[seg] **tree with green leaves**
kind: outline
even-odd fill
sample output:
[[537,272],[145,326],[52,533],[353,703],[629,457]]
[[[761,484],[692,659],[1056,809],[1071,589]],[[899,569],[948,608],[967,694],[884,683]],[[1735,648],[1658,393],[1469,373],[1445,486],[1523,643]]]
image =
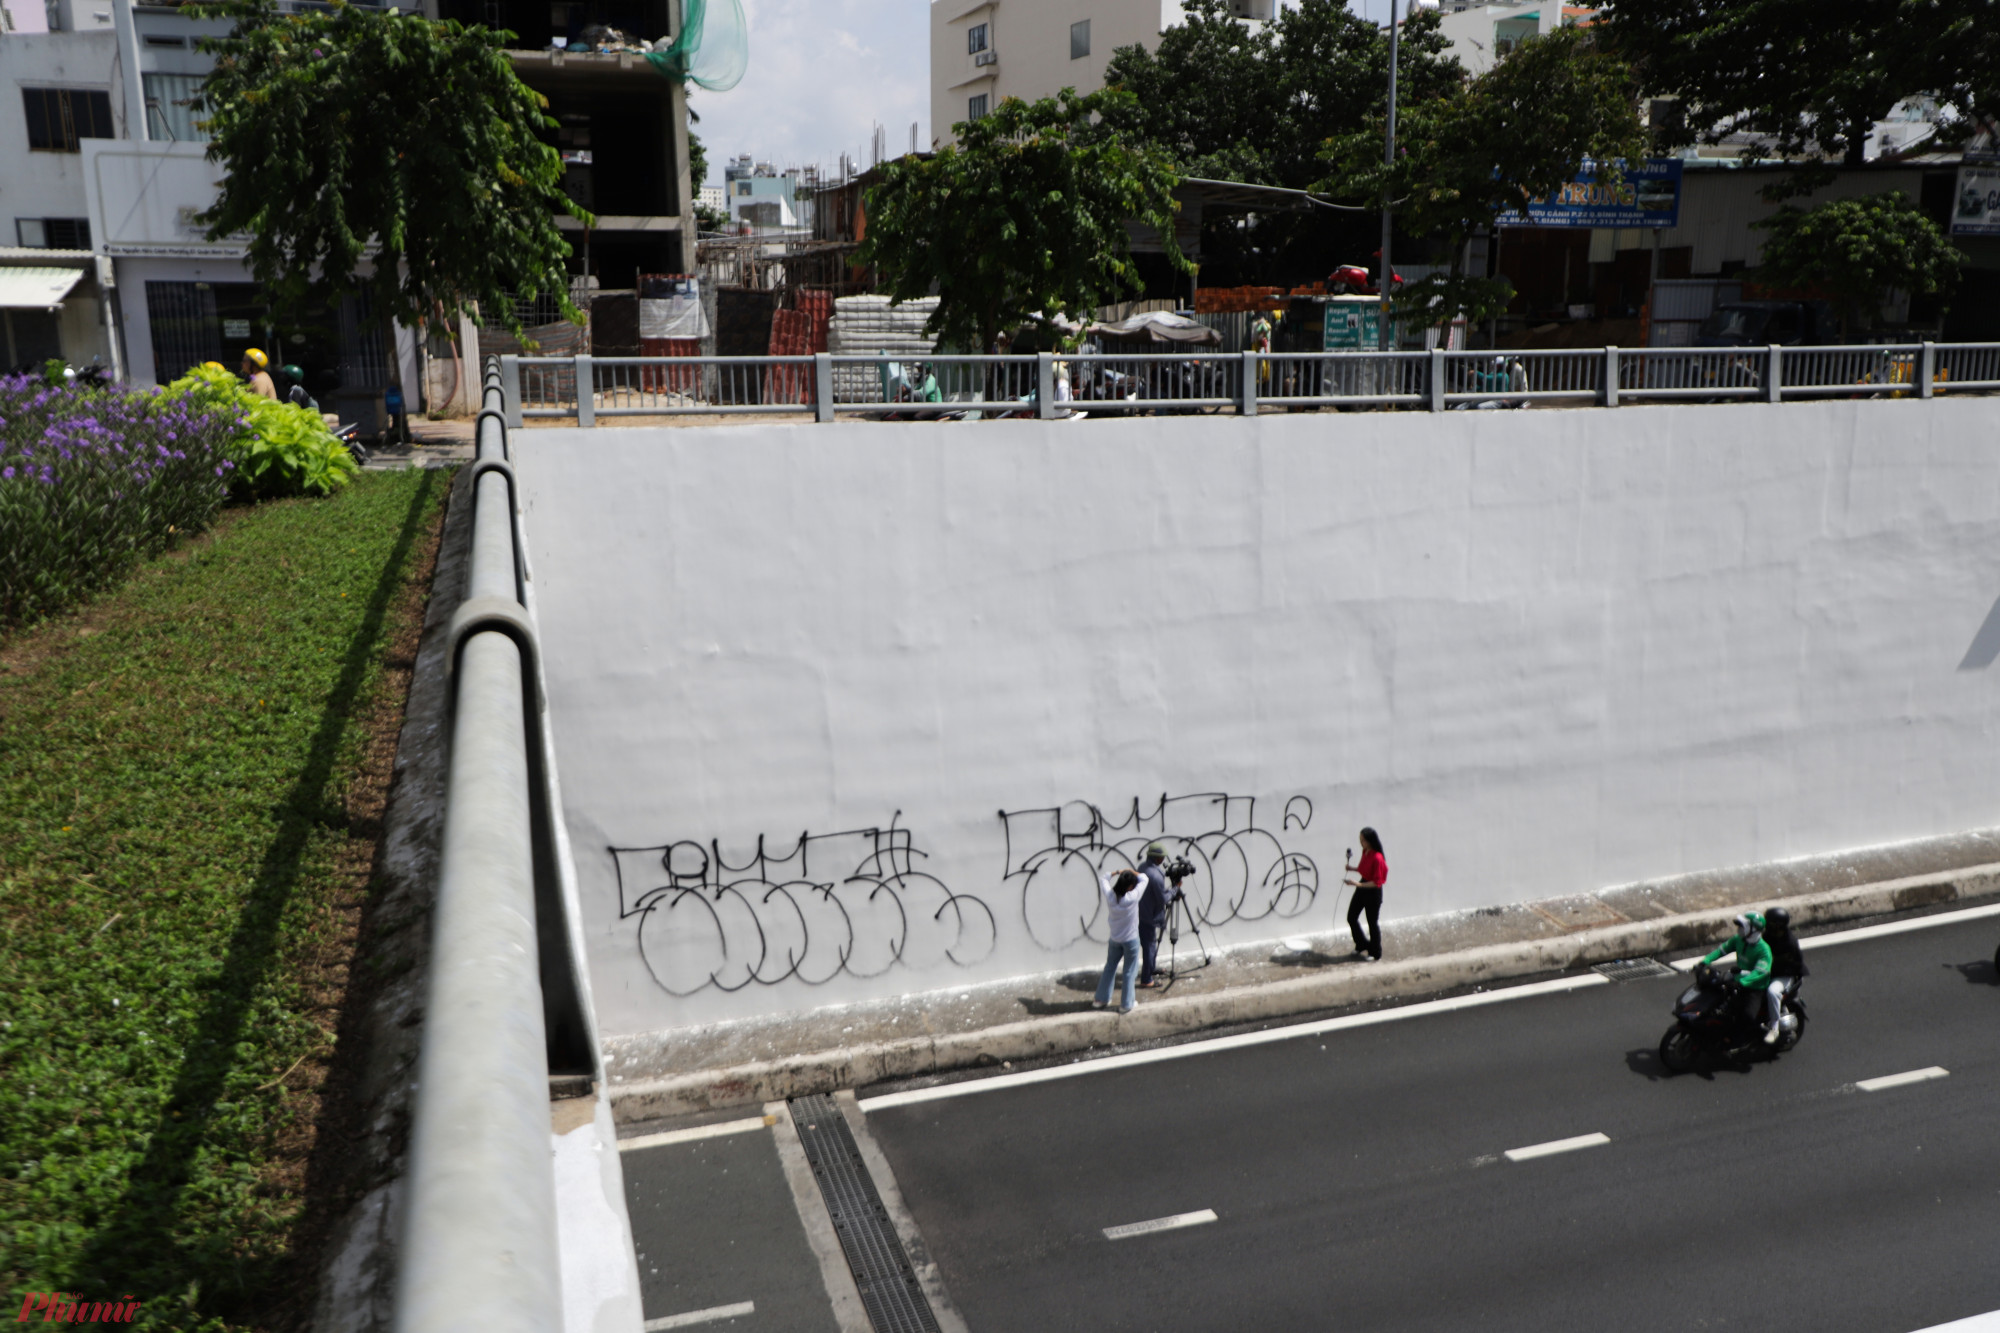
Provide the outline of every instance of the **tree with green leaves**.
[[[202,217],[211,240],[247,234],[251,270],[280,315],[295,314],[365,288],[379,310],[411,327],[425,319],[455,320],[470,302],[518,333],[512,297],[555,291],[570,311],[563,262],[571,252],[552,215],[595,221],[563,194],[561,156],[540,136],[555,127],[544,98],[518,81],[505,49],[509,34],[335,2],[326,10],[281,14],[269,0],[244,0],[204,10],[236,19],[231,35],[204,44],[217,58],[199,98],[213,140],[207,155],[226,169],[217,201]],[[372,262],[371,276],[356,273],[364,258]]]
[[1184,271],[1190,268],[1174,242],[1175,172],[1160,150],[1131,144],[1108,123],[1131,95],[1110,89],[1082,97],[1065,88],[1058,96],[1033,103],[1009,97],[985,117],[953,126],[955,142],[926,159],[912,155],[890,163],[866,197],[868,232],[857,259],[875,266],[882,284],[898,302],[936,294],[941,299],[926,328],[952,346],[986,350],[1002,331],[1059,313],[1089,310],[1141,290],[1128,247],[1127,221],[1153,228],[1163,238],[1170,263]]
[[2000,11],[1991,0],[1612,0],[1602,24],[1609,39],[1638,69],[1647,93],[1683,101],[1676,125],[1662,127],[1662,148],[1701,140],[1714,144],[1739,133],[1751,136],[1747,156],[1805,156],[1861,165],[1871,128],[1902,98],[1928,93],[1940,100],[1948,120],[1967,127],[1974,112],[1993,113],[2000,88]]
[[[1327,138],[1353,130],[1385,107],[1388,57],[1387,32],[1336,0],[1309,0],[1280,10],[1274,21],[1253,27],[1231,15],[1228,0],[1192,0],[1181,22],[1162,33],[1155,52],[1137,45],[1118,49],[1107,66],[1106,84],[1133,93],[1133,101],[1107,114],[1106,120],[1130,139],[1166,150],[1182,175],[1306,189],[1322,174],[1315,154]],[[1403,26],[1398,72],[1400,96],[1420,100],[1443,95],[1463,81],[1463,73],[1440,33],[1436,12],[1415,14]]]
[[1789,204],[1756,225],[1769,231],[1757,273],[1765,285],[1825,293],[1841,313],[1843,337],[1851,336],[1857,323],[1876,314],[1894,289],[1921,295],[1944,295],[1955,285],[1964,257],[1950,242],[1943,229],[1898,190],[1868,196],[1830,201],[1805,211]]
[[[1106,117],[1126,138],[1165,150],[1181,175],[1307,189],[1325,173],[1317,155],[1325,141],[1380,118],[1386,106],[1388,51],[1387,30],[1368,21],[1340,0],[1307,0],[1282,8],[1272,22],[1251,26],[1231,15],[1228,0],[1192,0],[1181,22],[1163,32],[1155,50],[1134,46],[1117,49],[1107,67],[1106,83],[1134,94],[1134,100]],[[1272,281],[1284,273],[1317,272],[1363,257],[1374,249],[1371,219],[1317,209],[1307,213],[1216,214],[1205,220],[1202,240],[1203,268],[1242,281]],[[1435,12],[1415,14],[1403,24],[1398,61],[1399,95],[1407,101],[1443,96],[1462,82],[1465,72],[1450,54]]]
[[1505,280],[1465,274],[1459,269],[1466,241],[1530,199],[1545,197],[1576,177],[1587,160],[1597,163],[1601,179],[1616,180],[1620,162],[1640,158],[1646,150],[1629,67],[1597,45],[1585,29],[1563,28],[1517,47],[1487,72],[1444,95],[1414,99],[1399,110],[1396,159],[1393,168],[1384,164],[1382,123],[1330,140],[1323,153],[1331,172],[1320,188],[1352,202],[1392,200],[1400,225],[1416,234],[1434,237],[1451,256],[1451,268],[1405,287],[1398,302],[1401,317],[1425,324],[1443,324],[1461,315],[1476,321],[1500,313],[1512,297]]

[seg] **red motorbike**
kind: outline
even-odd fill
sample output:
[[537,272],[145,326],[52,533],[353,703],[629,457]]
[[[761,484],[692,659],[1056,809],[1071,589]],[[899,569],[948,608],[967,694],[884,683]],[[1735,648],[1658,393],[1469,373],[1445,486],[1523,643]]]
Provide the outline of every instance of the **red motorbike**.
[[[1364,295],[1380,295],[1368,269],[1362,266],[1348,264],[1337,267],[1327,278],[1326,285],[1329,292],[1335,295],[1359,294]],[[1392,290],[1400,288],[1404,282],[1401,276],[1392,272],[1390,278]]]

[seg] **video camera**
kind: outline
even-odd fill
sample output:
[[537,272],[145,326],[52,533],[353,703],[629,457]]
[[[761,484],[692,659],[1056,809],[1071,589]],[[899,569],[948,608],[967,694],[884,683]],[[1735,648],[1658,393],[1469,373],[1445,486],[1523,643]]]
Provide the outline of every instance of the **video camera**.
[[1163,871],[1170,882],[1177,888],[1184,879],[1197,873],[1195,866],[1186,857],[1177,857],[1165,864]]

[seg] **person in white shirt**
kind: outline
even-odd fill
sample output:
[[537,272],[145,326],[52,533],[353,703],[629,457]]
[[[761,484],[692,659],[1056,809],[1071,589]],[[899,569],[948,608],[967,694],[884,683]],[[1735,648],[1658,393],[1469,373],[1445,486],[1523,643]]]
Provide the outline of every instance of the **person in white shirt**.
[[1122,961],[1123,971],[1121,1014],[1128,1014],[1136,1007],[1135,987],[1141,956],[1138,919],[1140,878],[1134,871],[1127,869],[1100,878],[1100,894],[1107,908],[1110,934],[1106,961],[1093,1002],[1093,1008],[1104,1009],[1109,1003],[1115,979]]

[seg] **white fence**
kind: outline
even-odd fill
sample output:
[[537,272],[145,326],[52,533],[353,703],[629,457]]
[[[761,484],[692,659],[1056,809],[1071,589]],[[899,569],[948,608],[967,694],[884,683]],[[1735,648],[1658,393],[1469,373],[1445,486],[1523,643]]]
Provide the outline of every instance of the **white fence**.
[[915,360],[887,356],[695,357],[673,358],[505,357],[503,364],[510,426],[529,418],[565,418],[590,427],[603,418],[725,414],[794,414],[825,422],[844,416],[973,420],[1209,412],[1254,415],[1267,408],[1292,410],[1397,405],[1443,410],[1513,408],[1542,403],[1611,406],[1640,401],[1770,401],[1841,396],[1903,398],[2000,390],[2000,343],[1925,343],[1820,347],[1681,347],[1360,353],[936,356]]

